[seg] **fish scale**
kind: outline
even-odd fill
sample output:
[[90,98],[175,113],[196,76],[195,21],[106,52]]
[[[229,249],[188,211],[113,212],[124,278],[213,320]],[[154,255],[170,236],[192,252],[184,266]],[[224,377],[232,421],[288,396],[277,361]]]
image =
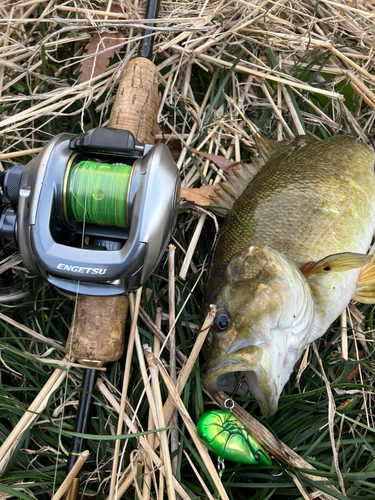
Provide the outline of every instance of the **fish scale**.
[[[208,337],[205,348],[208,369],[205,384],[211,390],[233,390],[241,374],[246,376],[248,386],[260,403],[265,415],[275,412],[279,395],[301,353],[309,342],[321,336],[346,306],[356,291],[360,267],[350,265],[345,272],[320,273],[305,277],[298,269],[309,261],[315,262],[329,255],[345,253],[366,253],[372,240],[375,224],[375,199],[374,154],[368,147],[353,138],[339,135],[323,141],[300,139],[287,144],[272,143],[272,147],[263,147],[268,141],[263,138],[259,143],[265,163],[233,205],[233,213],[227,215],[219,233],[206,286],[205,304],[217,304],[218,309],[227,311],[230,323],[226,331],[218,332],[212,329]],[[305,307],[311,316],[297,326],[292,321]],[[298,288],[308,305],[295,293]],[[277,364],[282,365],[281,374],[275,372]]]
[[[368,246],[368,235],[364,243],[358,241],[358,237],[367,229],[363,227],[367,217],[363,212],[368,210],[369,204],[375,200],[375,183],[372,172],[373,154],[367,147],[351,138],[339,136],[328,140],[310,144],[293,154],[283,154],[272,160],[260,171],[233,207],[238,216],[251,230],[251,236],[235,215],[229,215],[219,238],[213,261],[214,268],[229,261],[233,254],[248,248],[250,240],[257,244],[266,244],[288,255],[318,259],[327,254],[326,245],[336,253],[343,251],[358,251]],[[353,232],[352,223],[342,238],[342,217],[345,213],[357,226],[358,230]],[[360,199],[355,207],[347,201],[347,196],[360,196],[368,197],[361,203]],[[295,238],[293,232],[306,234],[305,238]],[[347,186],[352,179],[355,184]],[[356,168],[351,171],[353,164]]]

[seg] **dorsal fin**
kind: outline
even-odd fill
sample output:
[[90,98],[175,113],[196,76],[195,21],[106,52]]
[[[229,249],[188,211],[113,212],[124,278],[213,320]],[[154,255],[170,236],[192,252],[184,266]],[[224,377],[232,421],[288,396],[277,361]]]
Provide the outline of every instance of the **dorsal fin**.
[[223,207],[224,209],[216,208],[211,209],[216,215],[224,217],[228,212],[226,209],[231,209],[234,203],[241,195],[254,177],[269,160],[276,157],[281,154],[288,154],[305,146],[309,143],[317,140],[310,136],[300,136],[295,139],[282,141],[279,142],[266,138],[253,123],[252,131],[258,151],[258,156],[252,158],[252,164],[242,164],[240,169],[233,170],[233,176],[225,175],[226,180],[218,185],[214,190],[214,194],[209,196],[218,207]]
[[263,166],[266,162],[272,158],[277,156],[282,153],[286,151],[291,141],[283,141],[279,142],[269,139],[259,132],[255,137],[255,141],[257,148],[259,157],[254,159],[262,165],[259,166]]
[[316,140],[313,136],[300,136],[292,140],[276,141],[269,139],[259,132],[254,138],[257,146],[259,158],[255,159],[256,162],[260,163],[260,168],[269,160],[276,157],[280,154],[285,153],[290,153],[299,149]]
[[[233,170],[233,175],[226,175],[226,180],[218,185],[214,190],[214,194],[209,196],[218,208],[214,207],[210,208],[216,215],[224,217],[229,211],[224,209],[231,209],[234,203],[240,196],[243,193],[247,186],[257,173],[260,170],[253,164],[247,164],[241,163],[241,167],[239,169]],[[219,209],[223,206],[224,210]]]

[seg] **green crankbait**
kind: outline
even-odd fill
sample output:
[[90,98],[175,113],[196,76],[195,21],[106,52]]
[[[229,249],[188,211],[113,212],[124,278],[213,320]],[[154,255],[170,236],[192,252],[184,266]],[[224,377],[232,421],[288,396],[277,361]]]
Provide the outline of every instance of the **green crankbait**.
[[197,425],[197,434],[209,450],[216,454],[219,458],[219,463],[222,464],[225,459],[234,462],[255,465],[261,464],[266,465],[271,465],[271,458],[267,451],[249,434],[245,428],[232,414],[230,409],[224,410],[214,410],[204,413],[199,419]]

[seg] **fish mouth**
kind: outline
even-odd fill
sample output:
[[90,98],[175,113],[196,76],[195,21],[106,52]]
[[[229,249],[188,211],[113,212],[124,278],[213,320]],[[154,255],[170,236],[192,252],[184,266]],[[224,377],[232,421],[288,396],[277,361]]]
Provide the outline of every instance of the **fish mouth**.
[[277,408],[280,390],[280,383],[262,367],[263,349],[254,345],[250,345],[215,360],[209,365],[207,373],[203,382],[204,387],[210,391],[221,391],[232,393],[236,388],[240,380],[244,377],[244,381],[236,392],[241,396],[246,396],[251,392],[256,399],[264,416],[268,417],[274,414]]

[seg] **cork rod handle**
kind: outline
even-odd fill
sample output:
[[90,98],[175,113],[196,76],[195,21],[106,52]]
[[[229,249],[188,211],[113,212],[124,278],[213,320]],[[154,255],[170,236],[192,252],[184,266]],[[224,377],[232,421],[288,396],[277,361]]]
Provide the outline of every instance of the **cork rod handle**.
[[158,74],[157,69],[153,62],[148,59],[141,57],[137,57],[129,62],[125,68],[118,89],[109,122],[109,127],[121,129],[130,131],[141,144],[154,144],[155,140],[158,106]]

